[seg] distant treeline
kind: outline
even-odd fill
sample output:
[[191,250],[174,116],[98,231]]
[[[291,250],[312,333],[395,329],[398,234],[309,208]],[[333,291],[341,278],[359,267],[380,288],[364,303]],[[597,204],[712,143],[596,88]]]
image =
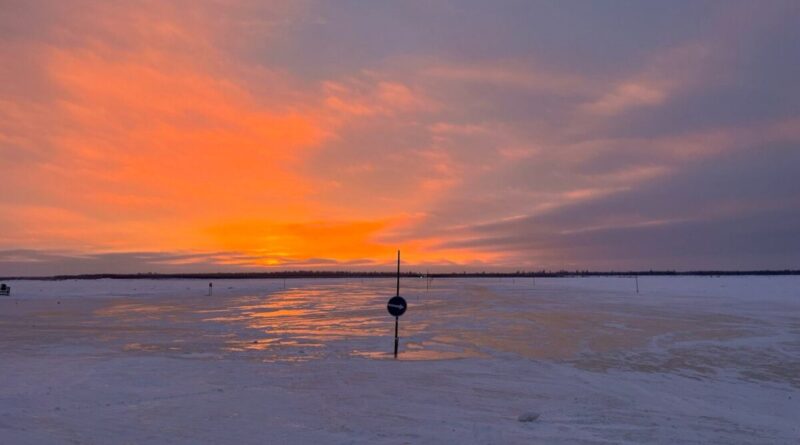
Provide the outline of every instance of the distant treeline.
[[[299,270],[295,271],[215,273],[148,273],[126,274],[94,274],[60,275],[41,277],[21,276],[0,277],[0,280],[84,280],[107,279],[202,279],[206,280],[223,279],[251,279],[350,278],[394,278],[397,272],[374,271],[370,272],[348,271],[325,271]],[[619,277],[642,276],[734,276],[757,275],[800,275],[800,270],[787,270],[715,271],[711,270],[693,271],[658,271],[654,270],[642,271],[570,271],[566,270],[552,271],[548,270],[532,271],[498,272],[425,273],[414,271],[403,272],[400,276],[410,278],[428,276],[434,278],[504,278],[527,277],[531,278],[544,277],[556,278],[561,277],[585,277],[604,276]]]

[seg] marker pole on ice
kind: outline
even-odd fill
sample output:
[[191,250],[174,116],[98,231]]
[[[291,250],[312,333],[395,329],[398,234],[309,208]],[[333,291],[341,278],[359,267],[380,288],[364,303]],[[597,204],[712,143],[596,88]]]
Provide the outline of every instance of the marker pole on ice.
[[407,304],[404,298],[400,296],[399,292],[400,286],[400,252],[398,249],[397,256],[397,267],[396,290],[396,295],[389,300],[387,304],[387,309],[390,314],[395,317],[395,326],[394,349],[394,358],[397,358],[399,341],[399,317],[407,310]]

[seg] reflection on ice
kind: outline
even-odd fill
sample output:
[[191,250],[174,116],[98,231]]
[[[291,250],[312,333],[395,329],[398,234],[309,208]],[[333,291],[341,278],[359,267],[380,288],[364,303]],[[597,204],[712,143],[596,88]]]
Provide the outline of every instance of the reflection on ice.
[[[627,369],[645,372],[663,371],[703,377],[727,366],[753,378],[785,381],[800,385],[799,341],[800,322],[795,294],[797,277],[732,277],[723,279],[706,277],[641,278],[642,292],[637,295],[625,278],[569,279],[509,280],[487,279],[441,279],[428,289],[424,281],[406,280],[401,288],[410,308],[400,322],[400,359],[423,360],[508,356],[537,360],[554,360],[593,370]],[[286,289],[271,280],[250,280],[236,285],[236,291],[209,296],[167,283],[163,294],[116,297],[86,297],[79,302],[71,298],[58,305],[45,299],[13,306],[20,313],[4,321],[6,345],[24,345],[26,341],[43,341],[47,344],[101,342],[104,346],[131,353],[202,357],[230,357],[264,361],[309,360],[330,357],[386,358],[393,346],[393,319],[386,312],[386,301],[395,288],[392,280],[372,279],[368,280],[296,280]],[[136,282],[153,293],[161,283]],[[116,289],[111,294],[126,294]]]
[[388,325],[382,302],[385,298],[372,287],[357,283],[331,286],[321,282],[312,286],[276,292],[265,296],[250,296],[234,299],[227,315],[208,318],[207,322],[224,322],[260,332],[263,337],[259,339],[231,342],[230,350],[249,351],[268,351],[284,356],[293,354],[307,358],[310,354],[306,348],[319,348],[328,349],[327,353],[345,353],[349,344],[362,344],[373,341],[387,334]]

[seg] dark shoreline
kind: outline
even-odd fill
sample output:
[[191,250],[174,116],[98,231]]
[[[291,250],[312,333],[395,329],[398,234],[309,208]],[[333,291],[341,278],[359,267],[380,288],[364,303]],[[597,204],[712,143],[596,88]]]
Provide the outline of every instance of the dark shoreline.
[[[148,273],[126,274],[89,274],[42,276],[12,276],[0,277],[3,281],[22,280],[36,280],[49,281],[72,280],[121,279],[257,279],[317,278],[321,279],[344,278],[396,278],[396,272],[312,271],[277,271],[272,272],[200,273]],[[433,278],[538,278],[586,277],[604,276],[611,277],[653,276],[769,276],[800,275],[800,270],[769,270],[723,271],[706,270],[698,271],[603,271],[596,272],[587,271],[561,271],[477,272],[447,273],[431,273],[427,275]],[[401,274],[404,278],[425,277],[424,272],[409,271]]]

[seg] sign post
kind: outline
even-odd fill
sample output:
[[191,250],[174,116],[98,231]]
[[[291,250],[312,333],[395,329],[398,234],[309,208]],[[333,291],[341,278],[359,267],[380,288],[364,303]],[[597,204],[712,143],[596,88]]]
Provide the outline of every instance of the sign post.
[[395,326],[394,349],[394,358],[396,359],[398,354],[399,336],[399,317],[404,314],[407,308],[407,304],[404,298],[400,296],[399,292],[400,284],[400,252],[398,249],[397,258],[397,270],[396,291],[396,295],[389,300],[387,304],[387,309],[390,314],[395,317]]

